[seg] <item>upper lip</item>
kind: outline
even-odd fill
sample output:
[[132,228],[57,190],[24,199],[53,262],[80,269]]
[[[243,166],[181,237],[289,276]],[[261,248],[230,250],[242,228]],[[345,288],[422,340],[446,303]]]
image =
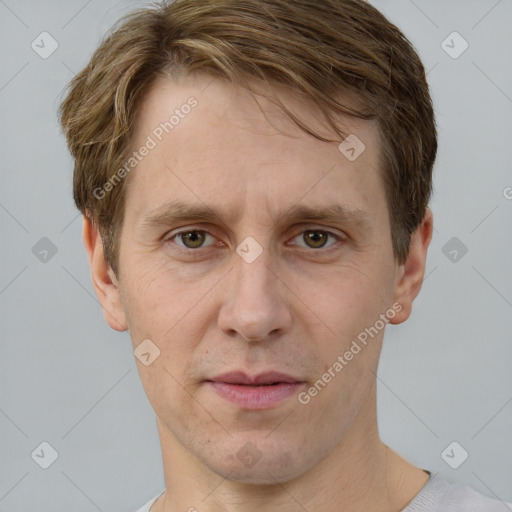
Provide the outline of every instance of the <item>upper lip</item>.
[[286,383],[304,382],[290,375],[275,371],[269,371],[253,375],[249,375],[242,371],[235,371],[233,372],[225,373],[207,380],[215,382],[221,382],[233,384],[248,385],[261,385],[279,383],[285,382]]

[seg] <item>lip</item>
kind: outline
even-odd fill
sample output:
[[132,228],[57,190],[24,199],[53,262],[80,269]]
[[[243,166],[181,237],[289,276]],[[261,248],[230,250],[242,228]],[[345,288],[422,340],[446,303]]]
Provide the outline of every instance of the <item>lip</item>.
[[269,371],[254,375],[249,375],[242,371],[236,371],[227,373],[208,379],[209,381],[243,385],[261,385],[279,383],[292,383],[301,382],[300,379],[294,377],[287,374],[275,371]]
[[274,407],[287,398],[293,395],[304,385],[304,381],[283,373],[275,371],[269,371],[252,376],[240,371],[220,375],[206,381],[206,384],[210,386],[219,396],[245,409],[257,410],[268,409]]

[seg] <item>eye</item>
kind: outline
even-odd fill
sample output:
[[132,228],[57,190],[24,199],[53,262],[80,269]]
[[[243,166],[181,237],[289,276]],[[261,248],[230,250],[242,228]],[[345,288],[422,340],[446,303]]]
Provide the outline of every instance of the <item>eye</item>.
[[[341,237],[328,231],[317,229],[311,229],[302,232],[293,239],[300,242],[291,242],[291,245],[296,245],[311,249],[321,249],[332,245],[341,240]],[[215,242],[215,238],[207,232],[203,230],[197,230],[194,229],[178,232],[168,238],[167,241],[171,241],[177,245],[186,249],[194,250],[213,245]],[[333,242],[327,245],[329,238],[333,239]],[[207,240],[211,243],[206,244]]]
[[205,240],[209,238],[214,241],[214,238],[205,231],[193,230],[183,231],[175,234],[168,239],[171,240],[181,241],[181,243],[177,242],[177,244],[188,249],[194,249],[201,248]]
[[[328,231],[321,230],[315,229],[304,231],[295,238],[303,241],[306,244],[304,245],[297,244],[297,245],[313,249],[320,249],[326,246],[329,237],[334,239],[334,243],[341,238]],[[334,244],[330,244],[328,247]]]

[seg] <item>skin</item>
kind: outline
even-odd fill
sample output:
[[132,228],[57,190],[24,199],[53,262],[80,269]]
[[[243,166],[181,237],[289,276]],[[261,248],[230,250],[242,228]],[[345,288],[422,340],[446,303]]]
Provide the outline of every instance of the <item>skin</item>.
[[[129,176],[124,223],[120,240],[118,277],[104,259],[102,242],[93,224],[85,217],[83,234],[96,292],[103,307],[106,320],[113,329],[130,331],[134,349],[147,338],[160,349],[160,355],[147,367],[136,359],[142,383],[156,415],[162,449],[166,491],[152,507],[152,512],[171,512],[188,510],[242,512],[320,510],[327,512],[399,511],[409,503],[428,480],[428,475],[388,448],[379,438],[376,411],[376,376],[384,328],[305,406],[294,395],[267,410],[248,411],[218,396],[204,380],[228,371],[241,370],[253,374],[272,369],[296,376],[308,390],[349,347],[354,339],[396,304],[402,308],[388,323],[397,324],[406,321],[421,287],[433,225],[432,212],[428,209],[422,224],[412,236],[410,253],[404,265],[398,265],[393,258],[387,206],[379,171],[380,142],[374,122],[340,118],[346,133],[355,133],[367,148],[353,163],[338,150],[338,143],[321,142],[301,130],[277,107],[261,96],[256,99],[243,88],[204,76],[186,75],[178,79],[160,78],[149,91],[138,114],[133,135],[133,149],[139,148],[156,127],[192,95],[199,103],[140,163]],[[292,223],[278,219],[278,214],[298,204],[319,207],[331,202],[366,211],[369,221],[366,229],[344,222],[301,219]],[[143,219],[165,203],[177,199],[195,205],[206,205],[222,212],[220,219],[204,222],[191,218],[174,224],[146,225]],[[286,99],[286,105],[313,127],[333,137],[312,109],[284,88],[274,87],[271,92]],[[248,264],[235,250],[250,235],[264,250],[254,262]],[[241,463],[236,453],[250,441],[262,458],[250,468]],[[192,241],[172,236],[186,229],[206,232],[203,244]],[[322,241],[330,231],[324,246],[307,244],[306,230],[313,230]]]

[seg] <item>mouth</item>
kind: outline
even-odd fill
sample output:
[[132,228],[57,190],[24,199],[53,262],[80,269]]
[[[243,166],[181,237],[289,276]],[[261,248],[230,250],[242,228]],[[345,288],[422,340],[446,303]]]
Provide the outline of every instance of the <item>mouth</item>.
[[217,376],[212,379],[205,382],[214,392],[222,398],[242,408],[252,410],[260,410],[274,408],[286,399],[295,394],[305,385],[304,381],[283,373],[273,371],[251,376],[243,372],[233,372]]

